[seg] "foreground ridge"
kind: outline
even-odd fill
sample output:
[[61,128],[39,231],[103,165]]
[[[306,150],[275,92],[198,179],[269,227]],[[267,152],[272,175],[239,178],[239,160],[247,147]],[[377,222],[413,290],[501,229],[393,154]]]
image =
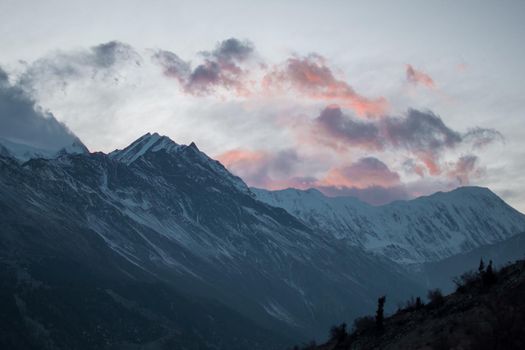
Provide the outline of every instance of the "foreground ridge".
[[399,308],[397,312],[384,320],[384,330],[379,332],[372,316],[356,320],[351,334],[346,333],[344,325],[332,329],[332,337],[327,343],[317,346],[312,344],[294,349],[329,350],[394,349],[470,349],[474,350],[493,349],[525,349],[525,299],[525,259],[503,267],[500,271],[492,273],[492,262],[483,273],[469,272],[456,279],[457,291],[444,297],[440,294],[439,290],[429,291],[430,301],[426,305],[417,299],[408,301],[404,308]]

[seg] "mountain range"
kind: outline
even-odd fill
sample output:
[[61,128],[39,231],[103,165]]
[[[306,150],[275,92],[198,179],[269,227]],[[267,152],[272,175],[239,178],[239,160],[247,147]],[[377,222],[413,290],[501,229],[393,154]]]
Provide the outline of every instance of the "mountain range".
[[36,152],[12,141],[0,142],[0,262],[2,277],[2,309],[7,311],[0,321],[1,327],[11,330],[0,337],[0,344],[13,348],[95,348],[278,349],[308,338],[324,338],[330,325],[372,312],[379,295],[387,294],[393,305],[411,295],[423,295],[428,280],[439,281],[426,267],[495,244],[502,244],[525,231],[525,216],[509,206],[487,188],[467,187],[450,192],[374,207],[350,197],[329,198],[314,190],[294,190],[272,191],[250,188],[221,164],[200,151],[195,144],[179,145],[167,137],[148,133],[125,148],[106,154],[100,152],[90,153],[79,141],[55,154]]

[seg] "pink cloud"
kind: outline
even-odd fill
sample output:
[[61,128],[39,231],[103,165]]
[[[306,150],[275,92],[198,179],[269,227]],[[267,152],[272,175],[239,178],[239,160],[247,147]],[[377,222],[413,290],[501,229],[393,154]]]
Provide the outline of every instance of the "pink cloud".
[[235,149],[219,155],[217,159],[236,175],[241,177],[249,186],[276,190],[288,188],[306,189],[315,188],[329,196],[346,195],[351,195],[373,204],[383,204],[395,199],[406,198],[407,194],[403,187],[398,174],[390,170],[387,165],[378,159],[371,157],[362,158],[355,162],[344,166],[330,168],[322,178],[317,178],[309,176],[295,176],[296,165],[305,162],[294,152],[289,150],[272,153],[264,151],[253,151],[241,149]]
[[435,88],[435,84],[433,79],[426,73],[422,71],[415,69],[412,65],[408,64],[406,66],[406,75],[407,81],[416,85],[420,84],[425,86],[429,88]]
[[[293,151],[289,150],[274,152],[237,149],[220,154],[217,158],[231,171],[242,178],[249,186],[277,190],[288,188],[295,188],[304,190],[314,188],[329,196],[351,196],[373,205],[382,205],[395,200],[412,198],[433,193],[440,190],[451,190],[459,186],[469,184],[472,178],[478,177],[483,173],[478,166],[478,157],[473,155],[462,156],[456,162],[440,165],[440,171],[444,173],[444,177],[431,177],[408,183],[402,182],[399,174],[391,169],[382,161],[374,157],[364,157],[352,163],[340,166],[334,166],[326,170],[324,175],[318,177],[306,176],[298,176],[298,165],[305,163],[304,159]],[[414,173],[433,172],[431,168],[436,165],[427,165],[430,169],[423,170],[419,161],[410,159],[405,167],[415,169]],[[315,161],[313,158],[307,161]]]
[[373,157],[366,157],[360,159],[356,162],[346,166],[340,167],[332,168],[323,179],[319,181],[319,186],[324,186],[365,188],[372,186],[390,187],[400,185],[400,178],[398,174],[390,170],[387,165],[378,159]]
[[265,151],[254,151],[243,149],[235,149],[220,154],[216,158],[232,172],[243,179],[250,186],[272,189],[277,189],[289,187],[303,188],[311,183],[306,178],[294,177],[293,175],[295,168],[298,164],[299,158],[295,151],[291,150],[286,150],[278,151],[273,153]]
[[353,110],[360,116],[380,116],[384,114],[388,108],[388,104],[385,98],[369,99],[359,94],[346,82],[335,77],[332,71],[326,64],[325,60],[321,56],[315,55],[311,55],[302,58],[298,57],[289,58],[283,66],[277,67],[263,78],[263,86],[267,89],[282,89],[291,88],[301,94],[313,99],[325,101],[332,101]]

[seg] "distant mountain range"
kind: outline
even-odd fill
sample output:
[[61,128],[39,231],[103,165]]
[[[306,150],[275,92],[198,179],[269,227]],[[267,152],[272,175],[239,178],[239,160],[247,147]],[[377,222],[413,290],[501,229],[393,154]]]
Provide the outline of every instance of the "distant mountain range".
[[373,207],[352,198],[328,198],[315,190],[301,191],[293,189],[273,192],[250,188],[220,164],[200,151],[195,144],[180,145],[159,134],[146,134],[124,149],[105,154],[88,152],[81,142],[54,154],[42,154],[0,139],[0,234],[1,308],[8,311],[0,326],[9,330],[9,336],[0,336],[0,344],[13,348],[121,348],[252,349],[280,349],[301,339],[325,337],[329,325],[372,312],[378,295],[387,294],[392,304],[423,292],[427,285],[420,280],[424,264],[438,262],[487,245],[502,242],[525,230],[525,216],[513,209],[487,189],[470,187],[405,202],[396,202],[380,207]]
[[338,238],[363,249],[386,257],[401,264],[417,264],[436,261],[473,250],[478,247],[503,241],[525,230],[524,222],[525,216],[511,207],[487,188],[475,187],[462,187],[447,193],[442,192],[408,201],[398,201],[382,206],[371,206],[352,197],[327,197],[315,189],[305,190],[289,189],[278,191],[270,191],[259,189],[252,189],[259,200],[274,206],[283,208],[310,227],[321,232],[327,232]]

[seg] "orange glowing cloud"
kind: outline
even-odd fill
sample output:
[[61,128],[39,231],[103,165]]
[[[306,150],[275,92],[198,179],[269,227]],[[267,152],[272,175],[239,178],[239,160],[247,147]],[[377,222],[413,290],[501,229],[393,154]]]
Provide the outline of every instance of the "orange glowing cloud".
[[406,68],[406,77],[409,82],[416,85],[420,84],[425,86],[429,88],[435,88],[435,84],[433,79],[426,73],[416,69],[411,65],[407,63]]
[[221,154],[216,157],[222,164],[228,167],[229,166],[243,162],[249,163],[252,162],[256,162],[260,161],[265,158],[265,153],[260,151],[253,151],[238,149],[234,149],[236,150],[231,150]]
[[250,186],[262,187],[270,189],[276,189],[288,187],[302,187],[301,183],[306,183],[308,179],[304,178],[294,178],[293,173],[295,168],[299,161],[299,157],[294,150],[286,150],[273,152],[259,151],[254,151],[242,149],[236,149],[228,151],[215,157],[232,172],[243,179]]
[[301,94],[313,99],[336,103],[342,106],[353,110],[360,116],[367,116],[371,117],[384,115],[388,107],[386,99],[382,97],[375,99],[369,99],[359,94],[347,83],[335,77],[323,58],[317,55],[311,55],[304,58],[295,57],[288,59],[284,66],[277,67],[263,78],[262,86],[266,89],[287,89],[291,88],[295,91]]

